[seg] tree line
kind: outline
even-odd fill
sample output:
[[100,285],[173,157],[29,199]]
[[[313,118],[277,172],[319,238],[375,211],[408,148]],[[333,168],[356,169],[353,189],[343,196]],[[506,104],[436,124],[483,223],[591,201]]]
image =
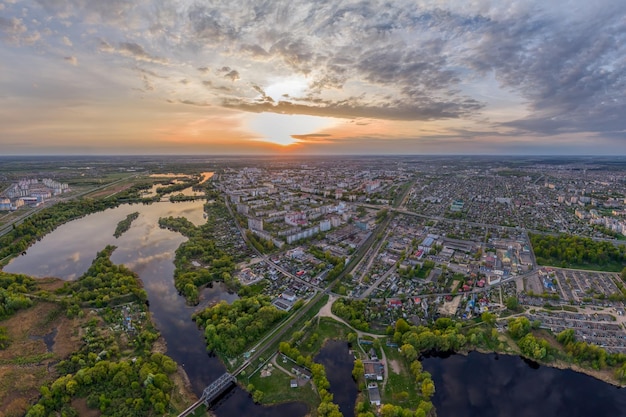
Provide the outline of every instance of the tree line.
[[550,235],[530,234],[530,239],[538,264],[560,267],[571,267],[588,268],[592,267],[601,270],[607,270],[617,272],[621,271],[626,261],[626,246],[622,245],[617,246],[610,242],[604,241],[595,241],[590,238],[571,235],[564,235],[554,236]]
[[151,184],[141,183],[132,186],[106,199],[94,199],[85,197],[70,201],[63,201],[42,210],[25,219],[20,225],[14,225],[13,230],[0,238],[0,259],[21,254],[30,246],[38,240],[55,229],[62,224],[89,214],[112,208],[124,203],[143,202],[138,193],[144,189],[149,188]]

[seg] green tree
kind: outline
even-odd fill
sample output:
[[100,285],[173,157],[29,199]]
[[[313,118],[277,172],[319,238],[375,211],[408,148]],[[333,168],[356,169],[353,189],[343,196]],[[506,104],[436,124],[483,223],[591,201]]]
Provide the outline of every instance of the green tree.
[[496,317],[495,314],[488,312],[483,312],[481,315],[481,317],[482,321],[488,325],[493,327],[494,326],[496,321]]
[[520,339],[526,335],[530,331],[531,325],[530,321],[525,317],[517,317],[519,318],[510,319],[508,323],[508,331],[511,336],[515,339]]
[[510,310],[515,312],[519,311],[520,305],[519,307],[519,302],[516,296],[510,296],[505,299],[505,306]]

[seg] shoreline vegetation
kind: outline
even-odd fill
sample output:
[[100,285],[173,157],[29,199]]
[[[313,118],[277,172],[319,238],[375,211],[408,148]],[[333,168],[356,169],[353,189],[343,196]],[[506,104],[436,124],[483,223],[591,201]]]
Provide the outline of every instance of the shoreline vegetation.
[[117,224],[116,229],[113,235],[114,237],[118,238],[124,233],[129,230],[131,226],[133,221],[137,219],[139,216],[139,212],[134,212],[130,214],[124,219]]

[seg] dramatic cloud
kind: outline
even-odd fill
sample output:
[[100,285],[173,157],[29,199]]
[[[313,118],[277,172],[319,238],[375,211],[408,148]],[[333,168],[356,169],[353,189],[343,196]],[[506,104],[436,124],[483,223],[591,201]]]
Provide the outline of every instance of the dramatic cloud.
[[[520,143],[540,149],[562,148],[568,134],[580,153],[592,148],[592,143],[605,143],[607,147],[595,151],[612,153],[611,146],[626,147],[626,3],[612,0],[574,0],[566,4],[536,0],[517,2],[441,0],[323,0],[230,1],[78,0],[26,0],[19,3],[3,2],[0,20],[0,59],[15,67],[14,77],[37,79],[39,70],[58,75],[57,84],[74,83],[69,71],[99,74],[108,86],[103,92],[125,101],[130,95],[171,106],[242,112],[244,120],[265,113],[353,120],[355,130],[371,152],[408,145],[413,151],[445,149],[453,140],[463,140],[467,149],[487,149],[490,140],[497,149],[517,151]],[[302,132],[292,125],[290,134],[277,129],[281,143],[352,143],[358,140],[349,129],[331,132]],[[13,82],[8,74],[0,78],[9,87],[11,97],[32,97],[32,83]],[[249,140],[272,136],[264,125],[264,132],[249,130]],[[112,106],[112,102],[99,101],[96,106]],[[28,68],[26,61],[42,64]],[[377,139],[385,145],[373,145]]]

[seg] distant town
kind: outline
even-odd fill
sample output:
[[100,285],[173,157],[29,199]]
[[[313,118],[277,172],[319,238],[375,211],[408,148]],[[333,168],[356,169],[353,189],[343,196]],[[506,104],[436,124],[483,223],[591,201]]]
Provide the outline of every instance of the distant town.
[[71,191],[67,183],[60,183],[49,178],[39,179],[34,178],[32,179],[23,179],[13,184],[6,189],[0,192],[0,211],[14,211],[25,205],[32,207],[37,207],[52,197],[60,195]]

